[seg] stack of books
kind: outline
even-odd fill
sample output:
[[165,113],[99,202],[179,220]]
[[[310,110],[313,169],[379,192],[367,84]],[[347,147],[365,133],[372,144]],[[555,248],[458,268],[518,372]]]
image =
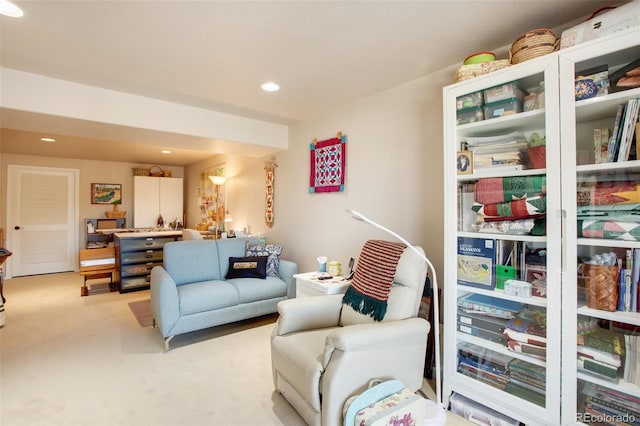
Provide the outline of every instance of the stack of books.
[[522,158],[522,152],[527,150],[528,142],[522,132],[514,132],[509,134],[487,137],[469,137],[466,142],[469,151],[473,152],[473,161],[474,173],[493,172],[497,169],[505,171],[514,170],[521,170],[525,167]]
[[[583,394],[584,400],[582,409],[585,414],[589,414],[593,418],[608,418],[615,417],[619,419],[628,419],[633,418],[636,422],[640,417],[640,398],[612,389],[604,387],[591,383],[585,383],[583,389]],[[615,424],[629,424],[620,422]]]
[[577,357],[579,371],[594,375],[602,379],[616,381],[622,369],[622,363],[625,353],[625,343],[623,335],[607,329],[598,328],[594,331],[578,336]]
[[467,376],[471,377],[491,386],[504,390],[510,379],[509,372],[509,364],[514,358],[507,356],[467,342],[463,342],[458,345],[458,372]]
[[516,359],[509,363],[510,376],[510,380],[505,389],[506,391],[536,404],[541,406],[545,406],[546,382],[546,374],[545,367],[538,366],[519,359]]
[[518,302],[496,298],[480,294],[468,294],[458,299],[458,322],[457,327],[460,332],[481,338],[501,345],[507,347],[507,339],[504,334],[508,321],[516,317],[518,312],[522,310],[524,305]]

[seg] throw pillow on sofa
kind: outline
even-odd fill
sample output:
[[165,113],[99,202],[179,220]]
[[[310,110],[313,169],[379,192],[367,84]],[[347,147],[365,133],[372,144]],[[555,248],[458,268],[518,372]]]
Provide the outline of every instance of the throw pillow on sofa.
[[282,243],[274,244],[262,244],[258,242],[248,241],[246,245],[246,256],[268,256],[267,261],[266,274],[270,277],[279,277],[279,257],[282,253],[283,245]]
[[252,256],[248,257],[229,257],[229,269],[225,279],[239,278],[256,278],[265,279],[266,277],[267,256]]

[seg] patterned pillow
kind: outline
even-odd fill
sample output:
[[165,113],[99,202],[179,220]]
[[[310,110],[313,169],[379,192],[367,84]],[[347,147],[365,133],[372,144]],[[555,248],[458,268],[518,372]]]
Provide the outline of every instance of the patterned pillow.
[[279,277],[279,257],[282,253],[283,245],[282,243],[276,244],[262,244],[252,241],[247,241],[245,256],[268,256],[266,274],[270,277]]

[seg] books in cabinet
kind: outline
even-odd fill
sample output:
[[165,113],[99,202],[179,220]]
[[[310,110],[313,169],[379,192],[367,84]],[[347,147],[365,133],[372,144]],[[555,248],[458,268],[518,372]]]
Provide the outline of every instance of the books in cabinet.
[[492,239],[468,237],[458,237],[458,255],[457,262],[458,284],[489,289],[493,289],[495,285],[496,242]]

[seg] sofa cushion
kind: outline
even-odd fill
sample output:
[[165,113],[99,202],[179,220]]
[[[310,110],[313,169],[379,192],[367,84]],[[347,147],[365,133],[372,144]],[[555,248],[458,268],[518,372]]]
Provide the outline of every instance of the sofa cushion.
[[282,254],[283,244],[266,244],[256,243],[255,241],[249,240],[246,244],[246,256],[268,256],[267,265],[267,276],[274,277],[279,277],[279,256]]
[[229,257],[244,257],[245,256],[246,239],[241,239],[233,238],[231,239],[221,239],[213,241],[217,245],[219,259],[218,259],[221,277],[225,277],[228,272],[229,264]]
[[251,278],[266,279],[266,270],[267,256],[256,256],[252,257],[229,257],[229,269],[224,279],[243,278]]
[[[217,246],[214,241],[208,240],[192,240],[190,241],[183,241],[171,242],[164,245],[163,252],[163,263],[166,270],[178,286],[201,281],[218,280],[224,276],[220,271],[218,260],[218,251]],[[228,263],[226,259],[224,263]]]
[[189,284],[185,284],[177,287],[180,307],[180,314],[185,315],[214,310],[236,305],[239,304],[239,299],[238,292],[235,287],[228,282],[215,280],[199,282]]
[[246,303],[282,297],[286,297],[287,293],[287,286],[285,282],[279,278],[268,277],[264,280],[261,280],[253,278],[244,278],[230,279],[228,282],[235,286],[239,296],[240,303]]

